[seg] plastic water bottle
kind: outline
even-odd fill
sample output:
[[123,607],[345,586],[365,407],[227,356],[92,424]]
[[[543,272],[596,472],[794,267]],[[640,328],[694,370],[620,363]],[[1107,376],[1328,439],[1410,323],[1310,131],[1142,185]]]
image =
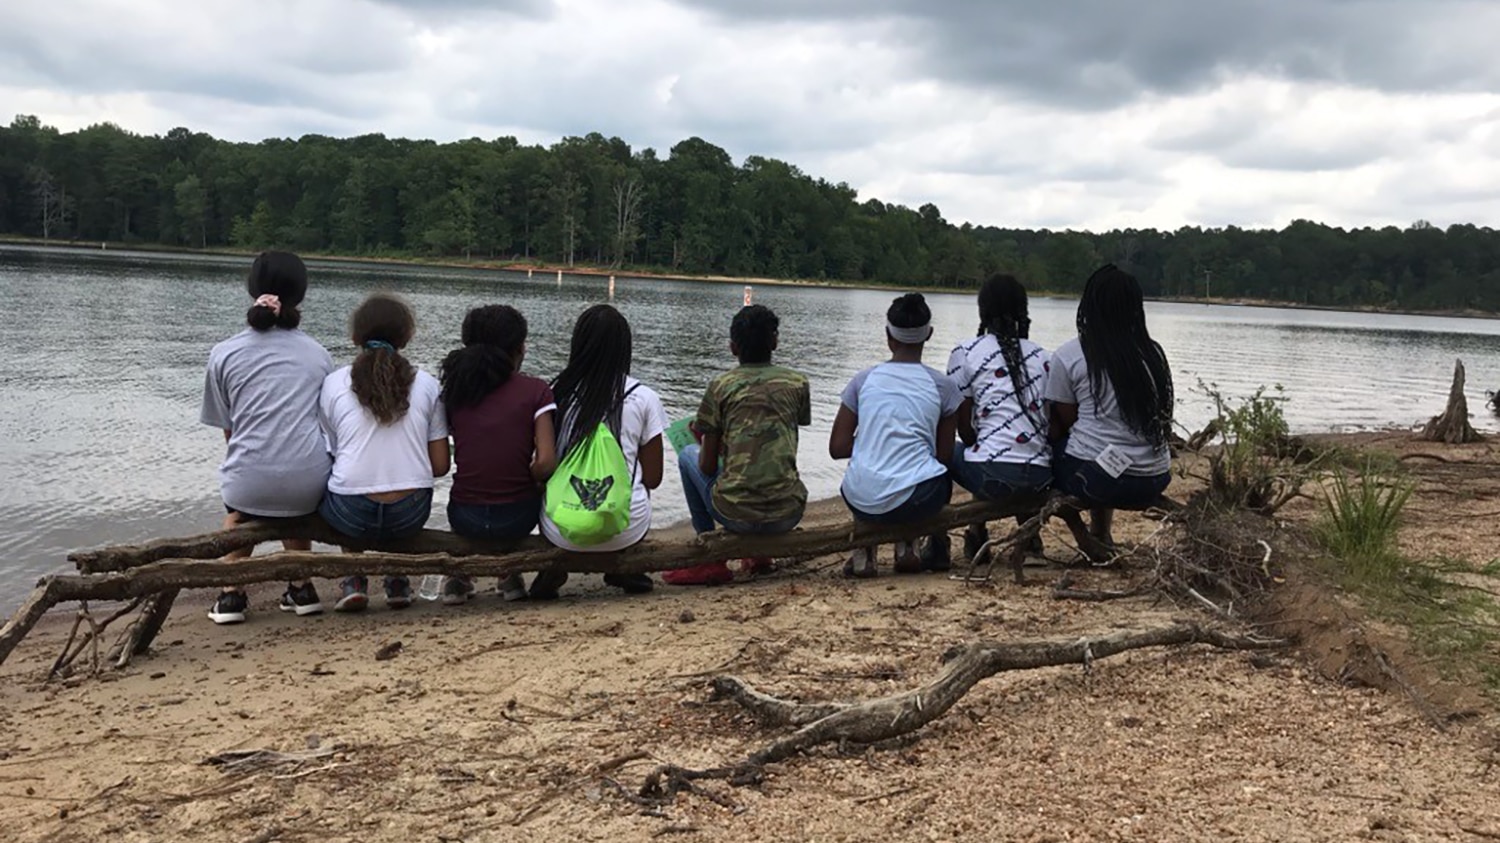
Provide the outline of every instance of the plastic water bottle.
[[419,584],[418,595],[421,599],[428,601],[433,601],[438,599],[441,594],[444,577],[440,575],[429,574],[424,576]]

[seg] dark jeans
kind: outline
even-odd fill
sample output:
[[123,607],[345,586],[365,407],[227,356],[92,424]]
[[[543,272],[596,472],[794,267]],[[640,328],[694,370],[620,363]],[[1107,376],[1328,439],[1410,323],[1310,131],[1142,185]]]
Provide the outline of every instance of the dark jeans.
[[327,491],[319,507],[319,513],[328,524],[342,534],[366,542],[373,542],[408,537],[420,531],[430,516],[433,493],[431,489],[422,489],[392,503],[380,503],[362,495],[342,495]]
[[467,538],[498,540],[518,540],[529,535],[538,525],[542,502],[540,498],[530,500],[493,504],[473,504],[450,502],[447,507],[448,521],[453,532]]
[[992,501],[1036,493],[1046,489],[1053,481],[1051,467],[1028,464],[1001,462],[972,462],[963,460],[960,452],[956,452],[955,462],[951,470],[955,482],[979,499]]
[[1171,478],[1170,472],[1147,476],[1126,474],[1113,478],[1094,462],[1067,455],[1060,444],[1054,451],[1053,465],[1054,481],[1056,488],[1095,507],[1125,509],[1142,509],[1157,500],[1169,485]]
[[762,522],[747,522],[729,518],[717,512],[712,503],[712,489],[717,476],[704,475],[699,465],[700,445],[688,445],[679,452],[679,472],[683,482],[684,493],[695,532],[700,533],[712,532],[716,522],[728,532],[742,534],[780,534],[789,532],[797,526],[803,515],[802,511],[778,520]]
[[953,482],[949,476],[945,474],[918,484],[914,489],[910,498],[889,512],[876,514],[862,512],[845,501],[857,521],[880,524],[901,524],[924,520],[936,516],[951,500]]

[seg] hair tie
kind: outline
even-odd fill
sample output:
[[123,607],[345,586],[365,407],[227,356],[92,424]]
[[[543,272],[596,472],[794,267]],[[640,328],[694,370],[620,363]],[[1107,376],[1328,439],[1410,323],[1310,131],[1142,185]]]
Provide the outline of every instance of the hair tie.
[[363,345],[366,350],[383,350],[395,353],[396,349],[392,344],[381,340],[367,340]]
[[910,345],[924,344],[932,335],[932,330],[930,323],[919,326],[907,328],[899,327],[888,322],[887,331],[890,336],[899,342]]
[[281,303],[279,297],[273,294],[263,294],[256,299],[253,306],[258,307],[264,307],[272,310],[274,315],[279,316],[281,309]]

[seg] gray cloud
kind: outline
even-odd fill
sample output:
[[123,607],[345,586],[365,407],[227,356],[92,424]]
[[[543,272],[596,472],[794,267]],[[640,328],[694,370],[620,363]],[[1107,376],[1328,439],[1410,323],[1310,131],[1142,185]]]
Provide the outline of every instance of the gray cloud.
[[945,80],[1078,109],[1106,108],[1129,102],[1149,93],[1178,94],[1212,88],[1230,76],[1253,73],[1306,81],[1325,81],[1390,91],[1486,91],[1500,87],[1500,69],[1486,40],[1500,28],[1500,5],[1473,0],[1157,0],[1149,3],[1112,0],[867,0],[766,0],[752,4],[731,0],[679,0],[722,17],[761,20],[902,20],[906,25],[892,29],[920,56],[923,69]]

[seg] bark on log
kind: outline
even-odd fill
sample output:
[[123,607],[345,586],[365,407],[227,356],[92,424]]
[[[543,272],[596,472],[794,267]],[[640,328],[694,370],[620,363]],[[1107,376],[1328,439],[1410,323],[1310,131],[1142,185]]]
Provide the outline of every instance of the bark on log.
[[1442,414],[1431,418],[1424,427],[1420,436],[1422,440],[1442,442],[1450,444],[1463,444],[1481,441],[1483,437],[1471,426],[1464,392],[1465,380],[1465,370],[1461,359],[1455,361],[1454,375],[1446,408]]
[[641,789],[641,796],[667,797],[691,781],[714,778],[748,782],[759,780],[758,769],[823,744],[846,741],[865,744],[881,742],[913,732],[941,716],[979,682],[1001,672],[1080,663],[1086,669],[1096,660],[1139,648],[1191,644],[1207,644],[1216,648],[1236,650],[1282,647],[1287,642],[1232,635],[1187,621],[1152,629],[1115,632],[1101,635],[1016,642],[985,641],[950,650],[943,672],[929,684],[899,694],[856,703],[796,703],[761,693],[741,679],[727,675],[711,680],[716,699],[732,699],[768,726],[799,726],[798,730],[748,755],[743,761],[709,770],[691,770],[668,765],[651,772]]
[[[337,579],[354,574],[460,574],[503,577],[515,573],[549,570],[576,573],[646,573],[684,568],[731,558],[816,556],[918,537],[964,525],[1037,511],[1046,497],[1000,502],[971,501],[945,508],[936,518],[904,526],[848,522],[813,527],[773,536],[734,535],[718,531],[686,541],[646,540],[616,554],[580,554],[529,540],[510,553],[496,553],[487,546],[440,531],[425,531],[413,540],[382,545],[380,552],[352,553],[284,552],[231,560],[217,558],[230,551],[281,538],[325,539],[327,526],[313,519],[261,523],[197,537],[161,540],[134,547],[107,548],[71,556],[82,570],[107,572],[43,577],[36,592],[0,632],[0,665],[46,610],[59,603],[82,600],[123,600],[176,590],[319,578]],[[410,553],[390,552],[398,548],[414,550]],[[169,558],[175,553],[189,558]]]

